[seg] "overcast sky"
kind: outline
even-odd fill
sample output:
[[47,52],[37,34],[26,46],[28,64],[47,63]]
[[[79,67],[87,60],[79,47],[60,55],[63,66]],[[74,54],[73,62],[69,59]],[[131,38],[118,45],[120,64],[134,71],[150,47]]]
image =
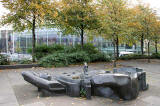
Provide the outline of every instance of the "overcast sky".
[[[146,3],[150,5],[151,7],[152,8],[156,10],[157,10],[159,16],[160,14],[160,0],[140,0],[144,3]],[[1,16],[7,13],[7,10],[4,8],[3,7],[1,3],[0,4],[0,19],[1,17]],[[137,0],[130,0],[134,3],[137,3],[135,1]],[[4,29],[5,28],[0,28],[0,29]]]
[[[143,2],[142,3],[148,4],[150,7],[156,10],[157,10],[158,15],[160,15],[160,0],[138,0]],[[130,0],[134,3],[136,3],[136,0]]]

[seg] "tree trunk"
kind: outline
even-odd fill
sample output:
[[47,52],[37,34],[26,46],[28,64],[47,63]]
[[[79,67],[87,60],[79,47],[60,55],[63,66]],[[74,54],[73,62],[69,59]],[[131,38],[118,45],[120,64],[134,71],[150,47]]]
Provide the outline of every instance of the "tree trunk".
[[144,49],[143,51],[144,45],[144,35],[142,33],[141,40],[141,54],[144,55]]
[[81,45],[83,49],[84,41],[84,29],[82,27],[81,32]]
[[137,45],[135,43],[135,49],[137,49]]
[[148,43],[148,63],[150,63],[150,40]]
[[114,39],[113,43],[114,49],[114,58],[113,63],[113,67],[116,67],[116,51],[115,44],[116,44]]
[[117,35],[116,37],[116,56],[118,59],[119,55],[119,39]]
[[36,18],[34,14],[33,18],[32,31],[32,61],[35,62],[35,48],[36,44],[35,41],[36,43],[35,30],[35,24]]
[[136,43],[134,44],[135,48],[135,53],[137,53],[137,47]]
[[157,40],[155,42],[155,53],[158,54],[158,51]]

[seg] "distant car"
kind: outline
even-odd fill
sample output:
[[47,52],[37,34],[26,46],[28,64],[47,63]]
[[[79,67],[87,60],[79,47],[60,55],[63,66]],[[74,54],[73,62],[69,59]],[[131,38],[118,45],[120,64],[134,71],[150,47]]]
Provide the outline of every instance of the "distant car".
[[124,51],[119,53],[119,57],[128,55],[133,54],[135,53],[133,52],[128,52]]

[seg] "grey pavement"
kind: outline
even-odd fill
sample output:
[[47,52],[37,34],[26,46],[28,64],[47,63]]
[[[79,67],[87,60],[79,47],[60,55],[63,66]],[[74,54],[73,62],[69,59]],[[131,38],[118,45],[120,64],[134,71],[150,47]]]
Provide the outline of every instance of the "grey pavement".
[[[7,70],[0,70],[0,106],[160,106],[160,60],[152,60],[151,63],[147,63],[146,60],[133,60],[131,61],[119,61],[118,63],[118,67],[125,66],[132,66],[144,69],[147,73],[147,81],[149,84],[149,90],[140,93],[138,98],[134,100],[130,101],[117,100],[113,100],[101,97],[94,96],[93,95],[92,100],[87,100],[83,98],[79,98],[69,97],[65,95],[48,97],[43,97],[38,93],[37,88],[30,84],[24,81],[21,75],[22,70],[23,71],[28,71],[45,72],[49,73],[53,75],[57,75],[61,74],[65,72],[67,73],[78,72],[82,72],[82,70],[83,66],[76,65],[68,67],[58,68],[35,68],[27,69]],[[89,70],[111,70],[112,66],[111,63],[95,63],[89,65]]]

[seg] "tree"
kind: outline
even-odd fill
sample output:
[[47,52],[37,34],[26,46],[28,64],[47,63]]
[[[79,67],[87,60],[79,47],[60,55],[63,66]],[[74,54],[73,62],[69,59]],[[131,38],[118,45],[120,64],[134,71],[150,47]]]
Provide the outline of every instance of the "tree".
[[124,41],[125,37],[128,33],[127,28],[128,28],[128,24],[130,16],[129,15],[129,11],[127,7],[127,1],[123,0],[100,0],[100,3],[99,3],[101,6],[99,11],[101,11],[100,14],[101,18],[102,26],[100,29],[100,31],[104,38],[111,39],[113,41],[114,47],[114,56],[115,54],[115,49],[116,51],[116,57],[119,57],[119,44]]
[[[155,30],[156,29],[155,26],[157,26],[156,23],[156,18],[155,14],[152,10],[148,11],[150,12],[146,18],[145,19],[145,28],[144,29],[146,30],[144,30],[146,33],[147,38],[148,42],[148,56],[150,56],[150,43],[154,36]],[[148,57],[148,62],[150,62],[150,60]]]
[[154,41],[155,47],[155,53],[158,54],[158,43],[160,39],[160,21],[157,19],[155,22],[154,26],[154,30],[152,38],[153,43]]
[[84,37],[86,29],[87,30],[92,30],[97,28],[100,27],[99,21],[98,20],[96,16],[96,7],[93,2],[93,0],[61,0],[59,4],[61,4],[60,5],[57,10],[58,10],[57,23],[58,27],[63,31],[63,34],[80,35],[81,39],[81,44],[83,48],[84,41]]
[[3,16],[1,23],[1,25],[9,24],[12,25],[15,31],[24,31],[25,29],[32,30],[32,54],[33,62],[35,62],[35,54],[34,54],[36,43],[35,44],[36,38],[35,31],[36,27],[39,27],[44,24],[44,19],[46,14],[49,13],[50,13],[50,1],[48,0],[1,0],[1,2],[6,9],[10,11],[9,12],[8,14]]
[[154,24],[155,26],[156,17],[152,9],[147,6],[141,5],[139,5],[133,8],[135,12],[134,17],[134,23],[136,24],[132,24],[134,28],[134,33],[138,41],[139,39],[141,43],[141,54],[144,55],[144,40],[147,39],[148,43],[148,55],[150,51],[149,50],[150,41],[152,38],[154,31],[154,27],[155,29]]

